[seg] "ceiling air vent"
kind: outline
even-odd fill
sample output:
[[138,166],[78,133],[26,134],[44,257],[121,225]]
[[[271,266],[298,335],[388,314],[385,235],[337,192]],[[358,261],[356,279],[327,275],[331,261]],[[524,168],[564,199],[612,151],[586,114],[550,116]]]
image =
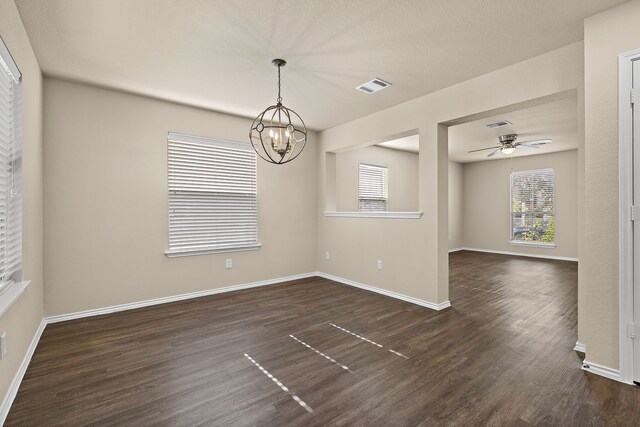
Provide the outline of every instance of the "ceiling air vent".
[[508,121],[504,120],[503,121],[499,121],[494,123],[487,124],[486,126],[490,128],[498,128],[512,125],[512,123]]
[[374,93],[383,89],[391,85],[391,83],[385,81],[379,78],[376,78],[359,86],[356,89],[364,92],[370,94]]

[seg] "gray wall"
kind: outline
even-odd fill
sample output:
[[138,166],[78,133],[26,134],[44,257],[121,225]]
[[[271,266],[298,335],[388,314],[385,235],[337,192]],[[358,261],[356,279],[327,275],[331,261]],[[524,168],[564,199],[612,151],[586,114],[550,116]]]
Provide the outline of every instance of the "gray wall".
[[[572,150],[563,152],[470,163],[464,164],[463,174],[464,236],[464,247],[469,248],[571,258],[578,259],[578,150]],[[554,227],[556,248],[538,248],[509,245],[510,235],[510,173],[514,171],[540,169],[553,168],[555,179],[555,203]]]
[[[167,131],[246,142],[251,120],[133,95],[50,79],[45,79],[45,263],[45,313],[55,315],[287,276],[315,271],[314,243],[316,234],[316,165],[315,134],[311,132],[309,146],[296,161],[284,166],[258,162],[258,213],[260,250],[214,254],[168,259],[163,252],[168,248],[167,201]],[[224,269],[226,258],[233,258],[233,269]]]
[[388,211],[405,212],[418,211],[418,154],[376,146],[370,146],[336,153],[337,211],[358,211],[358,164],[362,162],[386,166],[388,167]]
[[10,0],[0,0],[0,35],[6,44],[22,73],[23,103],[23,194],[23,279],[32,281],[25,291],[0,318],[0,330],[7,333],[7,354],[0,363],[0,395],[5,395],[25,355],[43,316],[43,153],[42,130],[42,75],[14,2]]

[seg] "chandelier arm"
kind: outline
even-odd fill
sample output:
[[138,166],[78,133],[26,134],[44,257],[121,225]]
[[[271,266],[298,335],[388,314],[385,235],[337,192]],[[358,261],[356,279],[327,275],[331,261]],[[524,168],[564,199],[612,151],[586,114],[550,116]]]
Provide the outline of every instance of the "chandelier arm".
[[[269,153],[269,150],[267,150],[264,144],[264,141],[262,137],[262,133],[258,132],[261,145],[264,153],[268,158],[264,157],[259,151],[254,149],[259,156],[264,160],[269,162],[277,163],[276,160],[271,157]],[[262,123],[262,121],[267,110],[265,110],[255,119],[260,123]],[[252,130],[255,129],[257,130],[255,126]],[[251,136],[251,131],[250,133],[250,138]],[[252,144],[253,146],[253,141]]]
[[260,138],[261,145],[263,149],[263,151],[266,155],[268,158],[268,159],[261,155],[262,154],[258,152],[258,153],[264,160],[268,161],[275,162],[275,158],[274,160],[269,153],[269,150],[266,149],[262,136]]
[[268,162],[274,163],[278,163],[276,160],[271,157],[268,150],[264,147],[264,143],[262,140],[262,138],[260,138],[261,144],[263,148],[263,150],[267,157],[263,156],[259,151],[255,150],[258,155],[264,160]]
[[268,159],[261,155],[262,154],[258,152],[258,153],[264,160],[269,161],[275,163],[277,163],[275,159],[271,157],[270,153],[269,152],[265,146],[265,144],[261,133],[260,136],[260,140],[263,151],[266,155],[268,158]]
[[294,134],[296,131],[300,133],[305,137],[302,140],[303,143],[302,146],[296,155],[296,156],[291,159],[292,161],[296,157],[303,151],[307,141],[307,131],[306,126],[303,119],[293,110],[288,110],[291,112],[297,117],[300,121],[302,125],[302,129],[298,129],[294,127]]
[[289,113],[290,110],[287,108],[283,108],[284,113],[286,116],[288,120],[288,124],[292,124],[291,121],[291,117]]

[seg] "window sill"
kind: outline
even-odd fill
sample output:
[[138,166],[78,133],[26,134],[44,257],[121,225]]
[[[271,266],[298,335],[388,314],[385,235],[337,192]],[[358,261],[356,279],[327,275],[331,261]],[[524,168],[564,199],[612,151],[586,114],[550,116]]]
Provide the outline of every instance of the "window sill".
[[424,214],[421,212],[368,212],[364,211],[348,212],[325,211],[324,214],[325,217],[337,217],[360,218],[385,218],[408,219],[419,219]]
[[513,240],[512,240],[507,242],[509,245],[518,246],[531,247],[550,248],[554,248],[558,246],[554,243],[530,242]]
[[258,250],[262,245],[258,243],[256,244],[237,246],[223,247],[202,249],[188,250],[169,250],[165,252],[165,255],[170,258],[211,254],[218,253],[223,253],[236,252]]
[[27,281],[18,282],[14,283],[0,295],[0,316],[2,316],[15,302],[20,297],[27,287],[32,281],[27,280]]

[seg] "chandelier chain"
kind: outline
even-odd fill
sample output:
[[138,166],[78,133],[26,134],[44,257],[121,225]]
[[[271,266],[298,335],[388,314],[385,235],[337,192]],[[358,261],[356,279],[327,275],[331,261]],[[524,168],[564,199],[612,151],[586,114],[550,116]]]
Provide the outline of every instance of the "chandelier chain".
[[280,103],[282,102],[281,93],[281,67],[282,66],[278,65],[278,95],[277,102]]

